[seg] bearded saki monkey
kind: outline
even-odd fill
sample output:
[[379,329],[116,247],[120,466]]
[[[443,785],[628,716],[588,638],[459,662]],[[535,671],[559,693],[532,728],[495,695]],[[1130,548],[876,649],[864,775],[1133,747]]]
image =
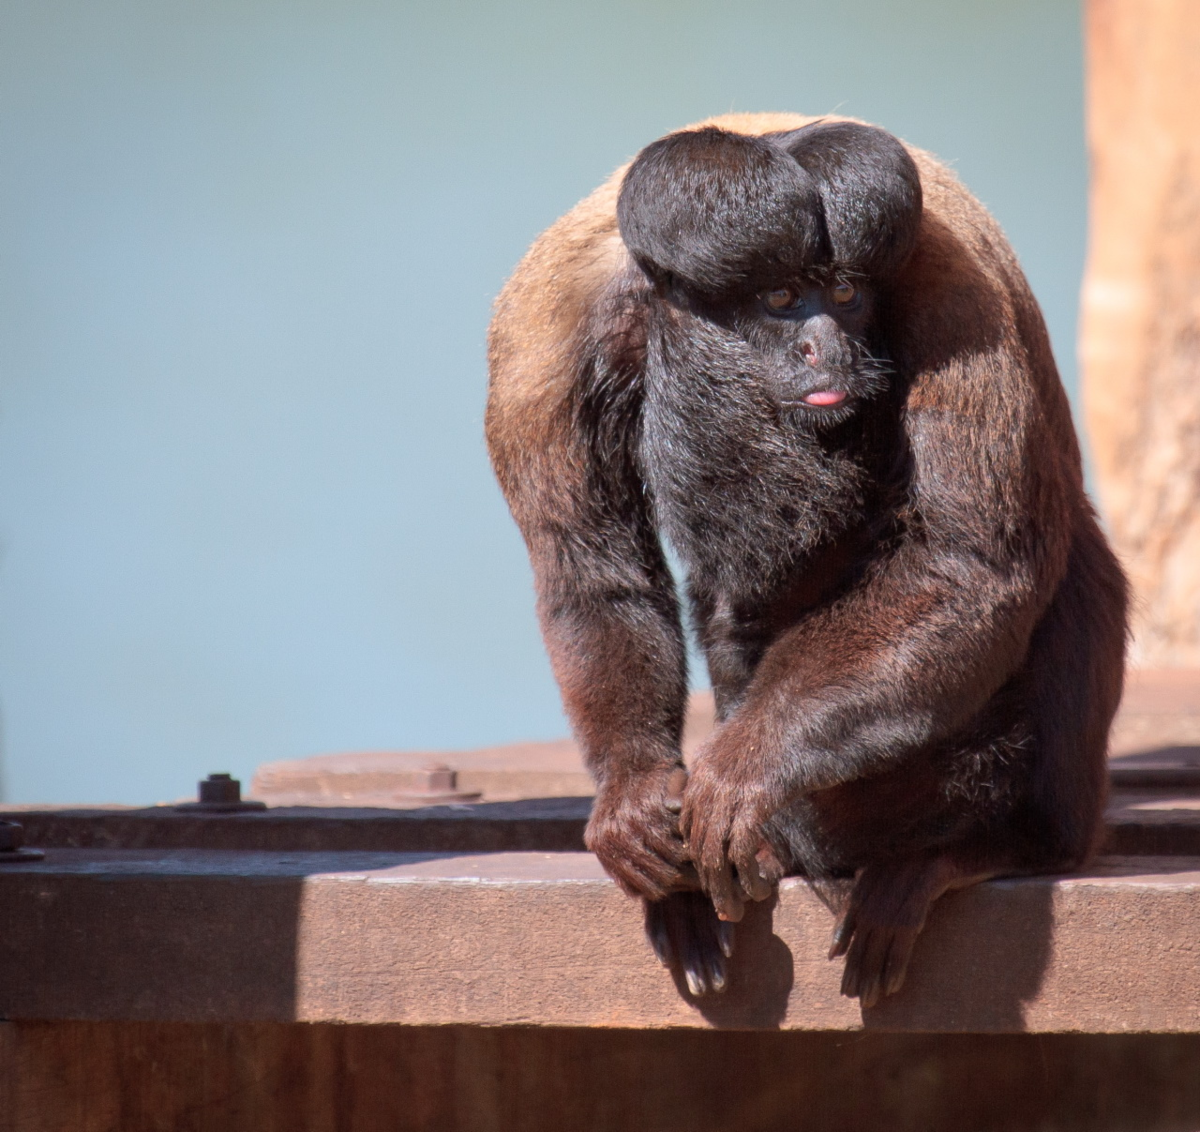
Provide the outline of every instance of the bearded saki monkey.
[[[845,957],[842,991],[868,1006],[898,989],[933,900],[990,876],[1076,869],[1095,847],[1105,794],[1107,734],[1122,691],[1127,587],[1084,493],[1079,449],[1039,308],[999,226],[941,163],[877,128],[849,120],[738,114],[664,136],[538,238],[500,295],[491,332],[487,439],[497,475],[532,557],[542,630],[568,715],[598,788],[585,840],[624,891],[644,899],[650,940],[696,995],[721,990],[744,902],[766,898],[783,874],[849,879],[829,954]],[[664,541],[683,564],[688,607],[713,685],[718,725],[687,774],[679,748],[687,687],[681,614]]]

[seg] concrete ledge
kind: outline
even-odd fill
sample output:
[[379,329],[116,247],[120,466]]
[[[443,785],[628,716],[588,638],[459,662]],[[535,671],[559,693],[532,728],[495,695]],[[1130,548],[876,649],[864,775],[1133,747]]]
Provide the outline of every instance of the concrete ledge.
[[0,1016],[15,1020],[283,1021],[656,1028],[675,1027],[952,1032],[1200,1032],[1200,860],[1107,859],[1086,876],[1004,880],[948,897],[935,910],[902,994],[865,1013],[838,993],[840,964],[825,961],[831,916],[801,881],[786,881],[774,907],[759,906],[741,927],[730,991],[710,1001],[691,1002],[653,958],[642,936],[640,914],[586,854],[417,854],[50,850],[44,862],[0,870]]
[[397,805],[396,793],[420,787],[423,768],[431,764],[445,765],[454,771],[457,790],[480,793],[489,801],[508,801],[526,798],[569,796],[591,797],[594,788],[577,746],[568,739],[450,752],[371,752],[328,755],[265,764],[256,769],[249,794],[272,805],[331,805],[336,806]]

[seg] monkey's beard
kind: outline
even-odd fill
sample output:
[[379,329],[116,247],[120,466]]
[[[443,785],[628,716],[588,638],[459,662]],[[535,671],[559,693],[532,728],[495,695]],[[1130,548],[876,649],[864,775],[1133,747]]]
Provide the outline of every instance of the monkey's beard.
[[782,409],[764,367],[763,353],[732,331],[699,318],[685,329],[678,325],[652,326],[647,344],[646,383],[640,457],[660,526],[690,572],[718,591],[750,597],[770,593],[817,551],[859,524],[877,480],[870,461],[864,398],[887,384],[887,368],[874,360],[847,369],[846,381],[856,393],[833,410]]

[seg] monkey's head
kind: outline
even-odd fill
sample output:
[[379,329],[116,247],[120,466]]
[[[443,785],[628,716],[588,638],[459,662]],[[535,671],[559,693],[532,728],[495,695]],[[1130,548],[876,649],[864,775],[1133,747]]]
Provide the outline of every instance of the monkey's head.
[[900,141],[881,129],[850,123],[817,123],[790,132],[753,137],[709,127],[668,135],[642,150],[625,176],[616,207],[621,236],[632,257],[679,319],[706,321],[737,341],[728,351],[730,365],[746,373],[746,349],[753,352],[752,373],[782,409],[809,415],[815,423],[840,420],[887,383],[869,338],[880,299],[913,250],[923,205],[918,169]]

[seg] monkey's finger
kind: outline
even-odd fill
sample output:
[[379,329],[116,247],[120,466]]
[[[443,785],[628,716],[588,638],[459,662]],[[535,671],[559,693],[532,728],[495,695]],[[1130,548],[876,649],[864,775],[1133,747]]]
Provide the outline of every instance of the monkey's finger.
[[888,942],[885,932],[873,931],[868,937],[872,945],[867,954],[864,965],[859,974],[859,1003],[864,1010],[874,1006],[882,995],[882,969],[885,961]]
[[680,891],[691,891],[702,890],[703,887],[700,876],[694,864],[689,861],[683,861],[679,867],[678,878],[673,888]]
[[704,973],[694,962],[689,959],[683,963],[683,971],[686,984],[691,995],[698,998],[706,994],[708,988]]
[[727,856],[732,864],[734,880],[736,885],[735,893],[743,902],[758,901],[766,898],[771,892],[771,886],[762,873],[755,852],[759,839],[757,835],[743,829],[735,831],[730,838],[730,843]]
[[726,956],[717,948],[710,945],[705,954],[704,958],[706,979],[710,991],[715,994],[721,994],[727,987],[727,973]]
[[736,851],[731,848],[729,855],[731,866],[731,875],[734,895],[745,904],[757,899],[755,893],[760,884],[756,863],[744,853]]
[[624,839],[614,844],[595,845],[595,850],[607,868],[615,874],[627,870],[645,873],[658,877],[674,876],[686,858],[683,842],[668,831],[653,829],[645,832],[640,840]]
[[864,973],[861,966],[862,949],[865,945],[865,941],[870,934],[869,929],[857,933],[847,953],[841,985],[841,995],[848,997],[859,997],[865,983]]
[[676,932],[676,943],[685,980],[690,993],[697,998],[707,994],[710,988],[700,928],[696,921],[694,907],[689,907],[685,916],[678,919],[675,924]]
[[690,903],[689,929],[692,941],[699,982],[703,983],[707,992],[720,993],[725,989],[727,978],[727,968],[726,957],[720,944],[720,929],[726,926],[717,918],[711,905],[707,901],[695,900]]
[[[860,972],[858,996],[861,1009],[868,1009],[876,1005],[882,995],[881,977],[882,973],[879,965],[867,967],[864,971]],[[883,962],[876,954],[873,958],[876,965]]]
[[649,841],[645,848],[648,861],[654,862],[654,871],[658,874],[670,876],[670,884],[674,887],[696,889],[701,887],[695,865],[689,858],[686,846],[676,835],[666,835]]
[[763,879],[759,876],[756,864],[752,863],[740,863],[734,865],[732,873],[733,878],[735,895],[744,903],[756,902],[768,895],[770,890]]
[[626,869],[619,872],[609,868],[609,874],[624,894],[630,897],[639,897],[651,900],[661,899],[669,890],[658,883],[647,874]]
[[685,792],[681,800],[681,807],[678,819],[678,827],[685,843],[691,841],[695,832],[696,818],[698,810],[697,801],[693,789]]
[[832,960],[846,954],[856,931],[857,910],[852,904],[835,927],[830,948],[828,954],[828,959]]
[[878,1001],[882,989],[881,978],[891,940],[891,933],[885,929],[872,928],[857,932],[847,955],[842,994],[852,997],[858,996],[862,1008],[869,1008]]
[[716,897],[726,895],[730,888],[731,879],[729,875],[729,865],[723,854],[694,851],[693,860],[701,881],[702,890],[716,903]]
[[714,825],[714,819],[722,810],[721,793],[712,782],[710,776],[703,773],[699,766],[686,780],[682,796],[679,820],[679,826],[685,839],[691,841],[699,840],[699,832]]
[[755,855],[761,874],[772,888],[777,885],[784,875],[785,869],[772,847],[764,842],[758,849]]
[[719,868],[712,871],[706,871],[706,889],[720,919],[735,923],[743,919],[744,909],[744,901],[740,898],[736,889],[731,866],[727,861]]
[[647,840],[640,858],[644,863],[642,867],[650,867],[656,872],[663,868],[675,875],[686,859],[683,843],[669,836],[659,836]]
[[659,899],[667,894],[677,880],[678,872],[674,866],[652,855],[643,853],[636,857],[630,856],[619,859],[604,859],[602,863],[613,878],[627,895],[644,897],[648,899]]
[[673,958],[665,910],[661,901],[652,901],[646,900],[644,910],[644,921],[647,937],[656,956],[663,965],[669,966]]
[[[727,838],[723,831],[728,829],[729,822],[710,812],[704,822],[693,822],[689,850],[700,877],[702,888],[708,894],[720,918],[736,922],[741,919],[743,902],[738,895],[727,853]],[[689,816],[689,803],[695,799],[687,799],[685,803],[684,818]]]
[[737,873],[742,890],[748,900],[759,902],[768,898],[774,890],[774,883],[769,877],[757,855],[743,856],[737,862]]
[[681,813],[683,806],[683,798],[688,779],[688,773],[685,767],[679,766],[674,769],[669,776],[666,784],[664,798],[664,805],[668,812],[675,814]]
[[894,994],[903,986],[918,932],[910,929],[900,928],[893,931],[893,936],[882,974],[882,992],[884,996]]

